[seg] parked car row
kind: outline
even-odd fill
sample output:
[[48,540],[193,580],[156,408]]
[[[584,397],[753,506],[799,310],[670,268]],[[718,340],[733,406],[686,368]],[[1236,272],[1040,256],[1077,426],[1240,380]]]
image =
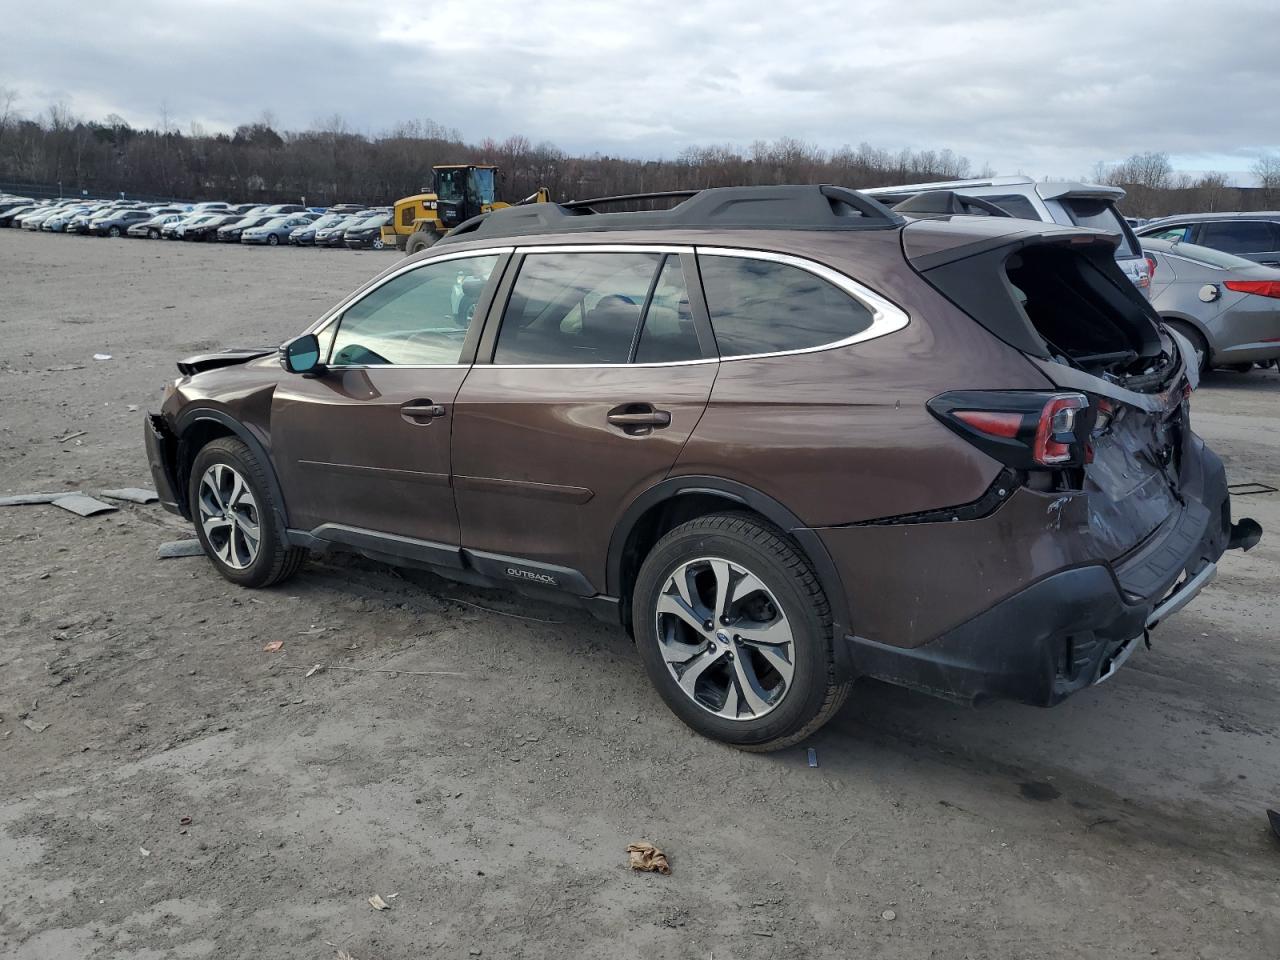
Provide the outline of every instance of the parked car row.
[[1032,180],[1026,177],[999,177],[990,179],[906,185],[864,191],[910,219],[958,215],[998,216],[1098,229],[1117,236],[1116,259],[1124,272],[1147,296],[1165,323],[1190,341],[1202,370],[1220,367],[1246,373],[1256,366],[1280,365],[1280,221],[1280,212],[1202,213],[1147,220],[1121,217],[1117,205],[1125,196],[1123,189],[1107,185]]
[[114,201],[69,199],[42,202],[26,197],[0,195],[0,227],[101,236],[231,243],[274,246],[283,245],[384,249],[381,228],[391,217],[390,208],[343,204],[328,208],[307,208],[297,204],[231,204],[215,201],[189,205],[149,205],[139,201]]

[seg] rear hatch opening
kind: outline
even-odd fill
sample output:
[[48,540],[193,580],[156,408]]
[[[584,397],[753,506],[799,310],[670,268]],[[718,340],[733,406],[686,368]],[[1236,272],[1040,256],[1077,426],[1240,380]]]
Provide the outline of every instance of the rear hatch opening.
[[[1186,368],[1175,341],[1165,333],[1147,301],[1115,265],[1113,238],[1094,231],[1024,225],[1001,236],[998,218],[974,218],[974,235],[963,231],[951,249],[939,249],[941,226],[919,233],[914,258],[909,234],[931,222],[919,221],[904,228],[904,250],[925,279],[983,327],[1033,360],[1058,390],[1037,391],[972,389],[941,395],[929,407],[942,422],[1016,472],[1024,486],[1053,497],[1080,501],[1072,513],[1086,522],[1097,554],[1114,561],[1131,553],[1184,513],[1182,457],[1189,433]],[[1060,522],[1066,499],[1047,506],[1046,524]]]

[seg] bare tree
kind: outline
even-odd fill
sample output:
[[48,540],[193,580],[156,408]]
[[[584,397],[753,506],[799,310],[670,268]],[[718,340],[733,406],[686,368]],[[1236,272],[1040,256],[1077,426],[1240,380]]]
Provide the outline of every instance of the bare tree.
[[1280,154],[1268,153],[1259,155],[1251,167],[1251,172],[1257,179],[1262,192],[1263,205],[1269,208],[1280,203]]

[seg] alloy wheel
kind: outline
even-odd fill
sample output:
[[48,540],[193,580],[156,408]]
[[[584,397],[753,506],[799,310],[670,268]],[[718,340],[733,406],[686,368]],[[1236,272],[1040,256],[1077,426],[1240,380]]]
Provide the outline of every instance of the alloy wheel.
[[208,468],[202,476],[199,488],[199,520],[210,549],[227,566],[239,570],[249,567],[258,556],[261,538],[259,509],[253,494],[243,477],[233,467],[216,462]]
[[681,563],[669,576],[657,600],[655,623],[663,661],[685,695],[709,713],[728,720],[755,720],[774,710],[788,693],[794,672],[795,643],[790,623],[780,604],[761,579],[741,564],[712,556]]

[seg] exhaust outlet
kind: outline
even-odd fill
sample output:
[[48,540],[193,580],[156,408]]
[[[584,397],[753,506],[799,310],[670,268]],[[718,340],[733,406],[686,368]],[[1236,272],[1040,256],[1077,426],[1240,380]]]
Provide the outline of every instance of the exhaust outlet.
[[1259,523],[1251,518],[1243,518],[1231,526],[1227,549],[1239,549],[1246,552],[1259,542],[1262,534],[1262,529]]

